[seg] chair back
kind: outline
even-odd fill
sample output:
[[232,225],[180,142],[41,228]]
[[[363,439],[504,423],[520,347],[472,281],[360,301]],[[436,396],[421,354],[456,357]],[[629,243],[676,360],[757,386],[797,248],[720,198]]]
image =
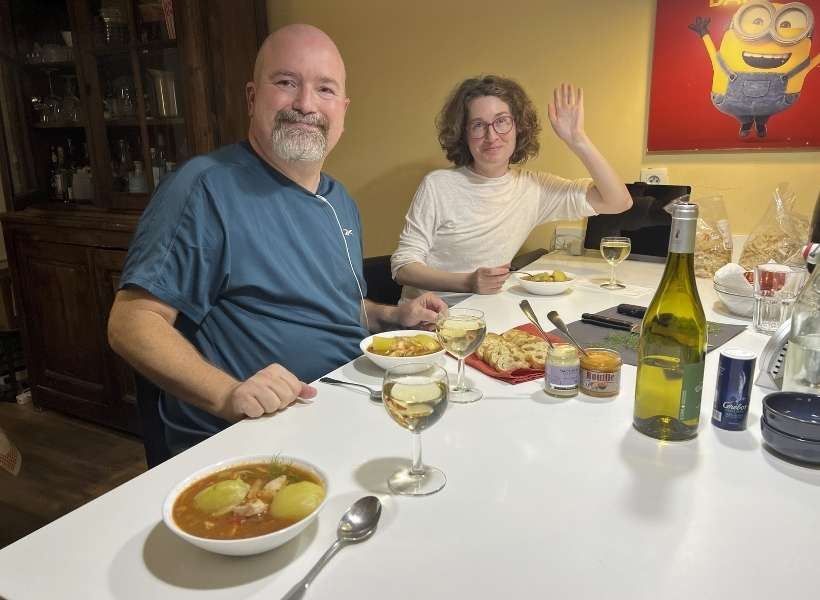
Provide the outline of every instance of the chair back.
[[134,371],[137,404],[142,426],[142,436],[146,457],[146,462],[149,469],[160,464],[171,457],[170,451],[165,438],[165,427],[159,413],[160,388],[138,373]]
[[367,284],[367,292],[366,297],[371,300],[378,303],[392,305],[397,304],[401,296],[402,287],[393,280],[391,272],[389,255],[364,258],[363,265],[364,277]]

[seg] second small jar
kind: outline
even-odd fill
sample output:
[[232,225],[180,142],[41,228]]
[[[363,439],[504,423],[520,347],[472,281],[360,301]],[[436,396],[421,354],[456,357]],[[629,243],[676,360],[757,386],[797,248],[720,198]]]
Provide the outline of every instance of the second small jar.
[[599,397],[616,396],[620,391],[620,378],[622,362],[620,355],[617,351],[604,348],[589,348],[586,355],[582,355],[580,359],[580,384],[581,392],[587,395]]

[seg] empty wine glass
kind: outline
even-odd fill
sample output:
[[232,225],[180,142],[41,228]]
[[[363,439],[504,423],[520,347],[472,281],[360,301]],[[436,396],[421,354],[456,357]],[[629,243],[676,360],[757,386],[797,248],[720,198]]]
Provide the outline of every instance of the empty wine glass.
[[436,332],[439,340],[444,348],[458,359],[458,373],[456,385],[450,389],[450,401],[457,403],[468,403],[477,401],[483,397],[483,393],[478,389],[468,386],[464,380],[465,359],[479,347],[486,334],[486,325],[483,312],[479,310],[462,308],[453,308],[446,314],[440,314],[436,324]]
[[412,433],[412,450],[411,465],[396,472],[388,479],[388,486],[392,492],[404,495],[430,495],[442,489],[446,483],[446,477],[442,470],[422,464],[421,432],[434,424],[440,419],[447,407],[449,393],[447,375],[444,369],[433,364],[420,362],[400,365],[386,370],[383,381],[383,403],[390,417],[398,424]]
[[63,75],[65,82],[65,94],[62,101],[62,113],[64,118],[71,121],[76,122],[80,120],[80,112],[81,110],[80,101],[76,94],[76,88],[74,84],[75,75]]
[[48,122],[58,122],[61,118],[62,104],[60,99],[54,92],[52,75],[57,69],[45,69],[48,80],[49,90],[49,94],[44,103],[46,107],[45,115]]
[[600,251],[604,259],[610,266],[610,278],[608,282],[601,284],[601,287],[608,289],[622,289],[626,286],[617,282],[615,278],[615,266],[627,258],[631,250],[631,240],[627,237],[608,236],[601,239],[600,246]]

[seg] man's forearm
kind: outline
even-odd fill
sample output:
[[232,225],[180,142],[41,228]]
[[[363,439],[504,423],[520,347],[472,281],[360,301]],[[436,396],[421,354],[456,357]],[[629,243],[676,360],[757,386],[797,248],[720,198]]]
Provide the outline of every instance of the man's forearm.
[[240,415],[228,414],[226,401],[231,391],[240,382],[223,371],[208,363],[196,349],[171,325],[160,316],[149,311],[120,309],[115,305],[110,318],[109,339],[113,349],[143,375],[174,396],[210,413],[227,420],[236,420]]
[[378,333],[395,327],[399,325],[398,318],[398,310],[396,306],[385,305],[376,303],[365,298],[363,307],[367,314],[366,325],[371,333]]

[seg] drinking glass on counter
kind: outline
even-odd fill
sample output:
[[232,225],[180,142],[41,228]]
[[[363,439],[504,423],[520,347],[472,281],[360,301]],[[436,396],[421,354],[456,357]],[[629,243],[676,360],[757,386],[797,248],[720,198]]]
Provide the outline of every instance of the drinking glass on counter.
[[790,318],[795,300],[806,278],[807,271],[802,268],[772,263],[755,266],[753,326],[755,330],[762,333],[771,334],[775,332],[783,322]]
[[456,385],[450,389],[450,401],[456,403],[468,403],[477,401],[483,397],[483,393],[478,389],[468,386],[464,380],[465,359],[481,345],[487,330],[483,312],[479,310],[462,308],[451,308],[446,315],[440,315],[436,324],[436,331],[439,341],[445,349],[458,359],[458,373]]
[[631,240],[627,237],[608,236],[602,238],[600,244],[600,251],[603,258],[610,266],[610,280],[600,286],[607,289],[622,289],[626,286],[617,282],[615,278],[615,266],[625,260],[631,252]]
[[446,371],[437,365],[419,362],[400,365],[386,370],[383,381],[383,403],[390,417],[398,424],[411,432],[413,448],[411,465],[394,473],[388,480],[388,486],[392,492],[404,495],[429,495],[442,489],[446,483],[446,477],[442,470],[422,464],[421,443],[421,432],[431,426],[439,420],[446,409],[448,401],[448,381]]

